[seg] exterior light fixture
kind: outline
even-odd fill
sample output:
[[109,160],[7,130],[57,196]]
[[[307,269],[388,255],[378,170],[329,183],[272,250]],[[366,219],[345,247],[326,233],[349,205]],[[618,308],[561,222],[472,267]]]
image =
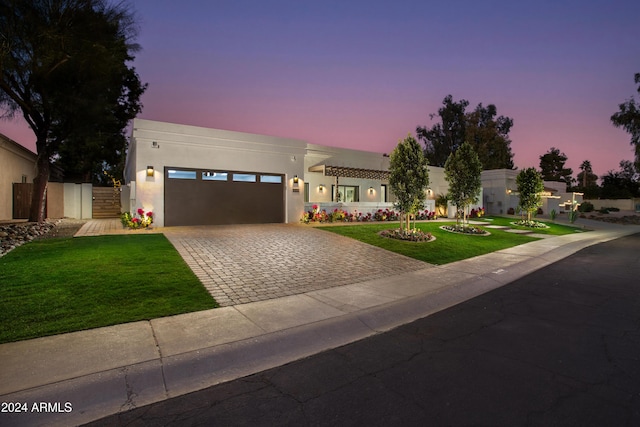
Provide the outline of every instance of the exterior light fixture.
[[160,146],[158,142],[156,141],[152,141],[152,148],[158,149],[159,147],[160,149]]
[[146,173],[148,177],[153,177],[154,175],[154,167],[152,166],[147,166]]
[[319,192],[321,192],[321,194],[324,190],[324,185],[322,184],[320,184],[318,188]]
[[295,184],[299,184],[298,183],[299,180],[297,175],[294,175],[293,179],[293,183]]
[[372,194],[374,193],[374,191],[373,187],[369,187],[369,194],[373,195]]

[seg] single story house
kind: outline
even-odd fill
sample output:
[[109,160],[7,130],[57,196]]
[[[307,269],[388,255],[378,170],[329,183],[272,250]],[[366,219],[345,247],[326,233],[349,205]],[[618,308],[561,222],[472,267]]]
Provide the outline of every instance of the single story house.
[[[365,214],[380,209],[393,209],[394,197],[389,187],[389,158],[385,154],[310,144],[305,141],[140,119],[135,119],[125,169],[125,185],[123,189],[123,210],[134,212],[138,209],[154,212],[154,223],[158,226],[196,225],[250,223],[296,223],[314,204],[328,211],[339,208],[351,213],[357,211]],[[430,167],[430,186],[427,190],[426,210],[435,211],[435,196],[446,193],[448,188],[442,168]]]

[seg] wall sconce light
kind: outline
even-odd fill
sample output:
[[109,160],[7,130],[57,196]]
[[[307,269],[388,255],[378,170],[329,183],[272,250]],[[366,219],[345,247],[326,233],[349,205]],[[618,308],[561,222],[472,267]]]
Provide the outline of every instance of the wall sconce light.
[[146,173],[148,177],[153,177],[154,175],[154,167],[152,166],[147,166]]
[[158,142],[156,141],[152,141],[152,148],[158,149],[159,147],[160,149],[160,146]]
[[506,193],[510,195],[512,192],[512,190],[511,189],[507,189],[506,192]]
[[324,185],[322,184],[320,184],[318,188],[318,189],[321,194],[324,190]]
[[295,184],[299,184],[298,183],[299,180],[297,175],[294,175],[293,179],[293,183]]
[[374,194],[374,190],[373,187],[369,187],[369,194],[372,195]]

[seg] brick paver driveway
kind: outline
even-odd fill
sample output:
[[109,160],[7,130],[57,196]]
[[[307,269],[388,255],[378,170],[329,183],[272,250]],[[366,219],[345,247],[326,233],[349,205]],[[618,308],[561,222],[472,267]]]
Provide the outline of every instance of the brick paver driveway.
[[287,224],[210,226],[188,227],[166,227],[164,233],[219,304],[226,306],[276,298],[379,278],[428,267],[426,263],[396,254],[329,232],[307,226]]

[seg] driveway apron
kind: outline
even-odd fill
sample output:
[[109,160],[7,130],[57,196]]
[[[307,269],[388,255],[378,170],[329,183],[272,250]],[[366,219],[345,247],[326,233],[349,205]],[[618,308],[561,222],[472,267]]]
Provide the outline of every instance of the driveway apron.
[[221,306],[229,306],[293,295],[380,278],[392,276],[405,272],[428,268],[428,264],[332,233],[305,226],[286,224],[262,224],[256,225],[199,226],[195,227],[166,227],[164,233],[202,283]]

